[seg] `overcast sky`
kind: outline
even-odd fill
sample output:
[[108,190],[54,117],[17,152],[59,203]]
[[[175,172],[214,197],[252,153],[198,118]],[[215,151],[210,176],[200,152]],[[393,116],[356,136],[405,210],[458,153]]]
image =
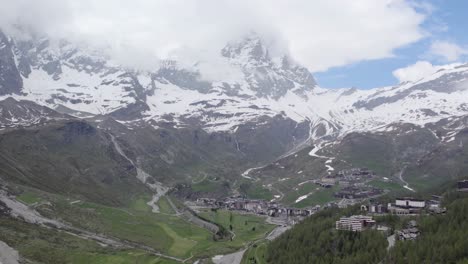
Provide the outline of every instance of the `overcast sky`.
[[[415,79],[420,72],[428,73],[433,65],[462,60],[467,52],[462,43],[457,43],[457,36],[437,38],[438,34],[449,31],[451,25],[440,14],[445,6],[437,0],[425,1],[379,0],[234,0],[85,0],[0,0],[0,26],[7,31],[11,31],[11,24],[21,24],[40,34],[44,33],[54,38],[65,38],[92,46],[105,47],[116,60],[129,66],[152,67],[160,58],[175,58],[191,63],[198,60],[210,60],[219,55],[219,51],[228,41],[236,39],[250,31],[255,31],[266,39],[274,53],[289,53],[295,60],[309,68],[318,78],[321,86],[361,86],[365,88],[386,84],[390,79],[394,82]],[[380,81],[372,76],[358,82],[353,75],[365,77],[365,70],[359,70],[377,63],[387,76]],[[414,48],[411,54],[403,54],[407,59],[401,60],[399,51]],[[413,46],[426,42],[422,47]],[[400,59],[400,64],[391,61]],[[406,66],[412,67],[405,73]],[[392,70],[386,65],[392,65]]]

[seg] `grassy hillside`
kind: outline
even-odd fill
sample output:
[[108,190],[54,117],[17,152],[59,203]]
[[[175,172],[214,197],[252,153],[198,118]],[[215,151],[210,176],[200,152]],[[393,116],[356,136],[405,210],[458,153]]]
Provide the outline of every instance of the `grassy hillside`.
[[245,214],[241,214],[234,212],[223,210],[218,210],[214,211],[205,211],[199,214],[204,218],[221,225],[227,230],[233,233],[234,238],[230,241],[224,242],[231,246],[239,248],[251,241],[255,241],[264,237],[274,228],[274,225],[269,224],[265,223],[265,218],[260,217],[253,215]]
[[148,193],[148,189],[135,178],[136,170],[130,163],[117,153],[110,140],[109,136],[85,122],[79,121],[65,121],[37,128],[20,129],[8,132],[0,133],[0,175],[4,180],[50,192],[86,200],[112,205],[124,205],[137,194]]
[[456,135],[452,141],[440,146],[421,158],[418,162],[408,167],[404,174],[410,184],[421,190],[430,188],[442,184],[448,180],[455,179],[468,176],[468,129],[465,129]]
[[116,263],[121,264],[139,263],[146,264],[172,264],[178,262],[154,256],[145,252],[137,250],[115,250],[101,247],[95,242],[82,239],[72,235],[63,232],[59,232],[49,228],[45,228],[4,217],[0,217],[0,234],[1,240],[17,250],[22,257],[34,263],[67,263],[86,264],[90,263],[105,264],[112,264]]
[[[188,222],[175,214],[166,197],[162,197],[159,202],[161,213],[153,213],[146,203],[151,197],[147,195],[142,195],[132,200],[129,206],[109,206],[87,201],[76,200],[62,195],[53,194],[29,188],[16,187],[16,193],[20,189],[25,190],[18,195],[17,199],[32,207],[46,217],[57,219],[79,228],[151,248],[165,254],[183,259],[188,258],[199,259],[232,252],[240,249],[250,242],[264,237],[274,226],[265,223],[265,218],[249,215],[243,215],[233,212],[222,211],[214,212],[208,211],[200,214],[206,218],[223,226],[235,234],[232,240],[215,241],[212,233]],[[30,244],[25,248],[19,247],[20,250],[39,251],[45,248],[54,247],[54,243],[57,239],[42,239],[42,229],[36,226],[23,223],[17,220],[6,218],[6,224],[0,232],[3,241],[3,234],[10,234],[13,246],[17,246],[22,240],[13,240],[13,234],[17,233],[15,222],[20,226],[26,226],[31,235],[26,239],[39,240],[38,244]],[[109,258],[107,250],[102,254],[102,248],[93,242],[83,241],[78,238],[72,237],[81,244],[93,244],[93,247],[77,248],[77,256],[83,257],[76,263],[85,263],[86,257],[99,259],[103,258],[103,264]],[[145,260],[146,253],[133,251],[128,253],[111,250],[109,254],[115,257],[116,263],[126,263],[131,260]],[[63,256],[51,255],[50,260],[58,260],[69,259]],[[40,259],[46,257],[34,252],[39,255],[30,255],[34,259]],[[66,242],[68,246],[74,247],[74,242]],[[57,232],[50,229],[49,232]]]

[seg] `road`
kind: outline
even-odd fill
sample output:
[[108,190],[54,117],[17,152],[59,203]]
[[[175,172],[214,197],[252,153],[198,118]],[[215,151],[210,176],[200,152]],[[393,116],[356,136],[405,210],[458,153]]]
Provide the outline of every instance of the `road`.
[[291,228],[291,226],[278,226],[270,232],[266,238],[267,240],[271,241],[275,239],[281,235],[283,233]]
[[388,244],[387,251],[389,251],[395,244],[395,234],[392,235],[388,237],[387,238]]

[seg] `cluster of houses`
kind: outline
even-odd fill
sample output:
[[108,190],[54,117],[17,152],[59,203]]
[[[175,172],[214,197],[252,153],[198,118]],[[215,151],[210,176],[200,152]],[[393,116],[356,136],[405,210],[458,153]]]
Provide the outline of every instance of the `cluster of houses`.
[[351,168],[353,169],[339,171],[338,173],[328,175],[314,182],[317,184],[325,188],[330,188],[337,183],[341,186],[352,186],[358,184],[360,184],[365,181],[371,179],[376,176],[374,172],[366,168]]
[[333,195],[337,198],[344,199],[364,199],[380,195],[385,191],[381,189],[370,186],[366,184],[370,179],[375,178],[376,174],[372,171],[367,168],[353,168],[348,170],[342,170],[335,174],[329,175],[318,180],[314,182],[319,186],[326,188],[330,188],[338,183],[341,189]]
[[340,171],[333,176],[331,177],[337,178],[339,181],[340,185],[348,185],[366,180],[371,179],[377,175],[372,171],[367,168],[352,168],[352,169]]
[[284,207],[275,202],[258,199],[247,199],[241,196],[231,197],[220,200],[207,198],[201,198],[197,199],[197,205],[214,208],[222,208],[230,210],[248,212],[261,215],[267,215],[273,217],[305,217],[310,215],[321,209],[320,206],[318,206],[307,208],[300,208]]
[[317,181],[315,181],[315,185],[316,184],[322,187],[327,188],[331,188],[336,184],[336,180],[333,178],[328,177],[324,177]]
[[[341,230],[348,231],[359,232],[370,229],[374,229],[380,231],[385,232],[389,235],[389,228],[385,226],[377,226],[376,222],[372,216],[362,215],[353,215],[349,217],[341,217],[336,223],[336,230]],[[412,220],[407,223],[406,228],[400,230],[396,230],[395,233],[396,239],[401,240],[413,240],[417,239],[420,234],[417,224],[416,220]],[[377,206],[374,210],[378,210]]]
[[[372,216],[360,215],[353,215],[349,217],[341,217],[336,223],[336,230],[343,230],[348,231],[359,232],[370,229],[374,229],[379,231],[388,232],[389,228],[385,226],[377,226],[375,221]],[[415,220],[411,220],[404,229],[399,230],[395,231],[396,239],[401,240],[414,240],[421,234],[417,226],[417,222]]]
[[386,214],[388,213],[398,215],[415,215],[420,214],[425,211],[434,214],[442,214],[446,212],[445,208],[441,207],[439,199],[436,197],[435,199],[426,201],[426,200],[419,199],[408,197],[403,198],[397,198],[394,203],[383,204],[381,203],[372,203],[368,205],[361,205],[361,211],[365,211],[372,214]]
[[380,195],[383,193],[383,190],[378,188],[368,187],[349,186],[343,188],[339,191],[333,195],[337,198],[356,199],[360,199],[372,197]]
[[[442,197],[433,195],[431,200],[418,199],[410,197],[399,198],[395,199],[394,203],[382,204],[384,203],[371,203],[367,205],[361,205],[361,211],[365,212],[370,215],[353,215],[349,217],[341,217],[336,223],[336,229],[358,232],[368,229],[374,229],[382,231],[389,232],[389,228],[384,226],[377,226],[371,215],[388,214],[401,215],[418,215],[423,213],[438,214],[443,214],[446,212],[446,208],[442,207],[440,201]],[[408,240],[414,240],[418,238],[420,234],[416,220],[410,220],[404,229],[394,231],[395,233],[396,239],[405,241]],[[457,182],[457,190],[460,192],[468,192],[468,180],[465,180]],[[342,198],[348,198],[344,194]]]

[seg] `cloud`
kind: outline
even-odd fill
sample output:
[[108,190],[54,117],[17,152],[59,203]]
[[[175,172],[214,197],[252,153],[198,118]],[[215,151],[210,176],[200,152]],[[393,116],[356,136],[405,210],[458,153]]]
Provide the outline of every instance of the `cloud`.
[[406,67],[397,69],[392,72],[395,77],[401,82],[412,81],[417,81],[424,77],[426,77],[445,67],[441,66],[434,65],[427,61],[419,61],[414,64],[410,65]]
[[431,44],[431,45],[429,49],[429,55],[441,58],[445,61],[449,62],[453,62],[458,60],[464,55],[468,55],[468,49],[461,47],[458,45],[452,42],[444,41],[436,41]]
[[256,31],[271,44],[274,51],[284,51],[314,72],[327,70],[331,67],[341,66],[361,61],[392,57],[394,50],[426,37],[422,25],[428,13],[414,5],[414,1],[392,0],[360,0],[352,1],[330,0],[275,0],[206,0],[202,1],[190,0],[77,0],[0,0],[0,27],[12,29],[11,24],[25,25],[36,32],[43,32],[54,38],[66,38],[105,48],[117,61],[133,66],[144,65],[150,68],[158,58],[176,58],[184,60],[189,64],[200,60],[209,60],[215,56],[219,56],[219,51],[228,41],[238,38],[247,32]]
[[[6,0],[0,0],[0,6],[2,7],[0,11],[0,29],[12,34],[21,34],[18,30],[17,26],[21,27],[23,31],[27,31],[31,34],[46,34],[55,35],[64,31],[69,26],[65,23],[71,21],[73,13],[66,1],[48,0],[35,1],[27,0],[16,0],[12,1]],[[29,37],[31,36],[21,35],[23,37]]]

